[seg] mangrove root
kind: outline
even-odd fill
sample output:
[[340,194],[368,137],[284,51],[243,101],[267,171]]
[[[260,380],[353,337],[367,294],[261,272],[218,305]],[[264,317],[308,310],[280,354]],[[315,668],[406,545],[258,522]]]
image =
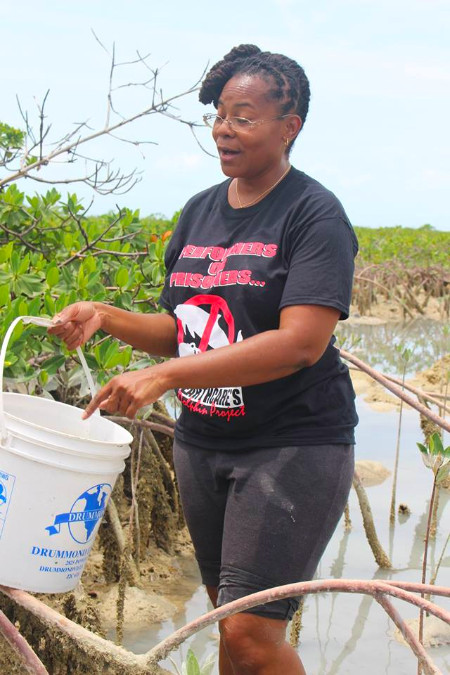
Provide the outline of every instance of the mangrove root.
[[357,471],[355,471],[354,474],[353,483],[358,499],[363,519],[364,528],[368,541],[377,563],[381,568],[390,569],[392,566],[388,556],[381,545],[377,535],[370,505],[368,498]]

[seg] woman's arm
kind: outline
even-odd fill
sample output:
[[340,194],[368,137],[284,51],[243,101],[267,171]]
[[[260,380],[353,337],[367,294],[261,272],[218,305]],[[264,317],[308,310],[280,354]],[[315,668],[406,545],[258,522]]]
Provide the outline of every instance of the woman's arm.
[[155,313],[145,314],[128,311],[100,303],[93,304],[100,305],[97,309],[101,318],[101,327],[104,331],[135,348],[153,355],[173,357],[177,354],[177,346],[175,318],[167,313]]
[[100,329],[136,348],[153,355],[164,356],[175,356],[177,348],[175,318],[168,314],[143,314],[131,312],[98,302],[90,302],[82,301],[68,306],[53,318],[54,325],[48,330],[62,339],[71,351],[80,346],[90,338],[96,331]]
[[84,417],[88,417],[99,407],[110,412],[118,412],[130,418],[134,417],[139,408],[156,400],[170,388],[198,388],[253,385],[285,377],[305,367],[313,365],[324,353],[340,315],[340,311],[334,308],[311,305],[285,307],[281,310],[279,328],[256,335],[237,343],[195,355],[172,360],[140,371],[125,373],[114,378],[101,389],[86,409]]

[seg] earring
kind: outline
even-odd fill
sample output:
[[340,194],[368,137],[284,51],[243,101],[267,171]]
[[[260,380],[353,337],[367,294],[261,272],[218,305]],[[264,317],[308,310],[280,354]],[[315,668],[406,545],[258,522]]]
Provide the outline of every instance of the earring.
[[289,139],[287,138],[284,139],[285,147],[287,148],[289,144]]

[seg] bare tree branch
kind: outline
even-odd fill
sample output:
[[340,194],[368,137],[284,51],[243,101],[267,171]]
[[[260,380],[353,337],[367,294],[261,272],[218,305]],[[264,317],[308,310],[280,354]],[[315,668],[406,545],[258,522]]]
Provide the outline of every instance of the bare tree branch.
[[403,401],[431,420],[440,427],[449,432],[450,432],[450,423],[432,411],[424,405],[420,403],[404,392],[401,387],[387,379],[383,374],[372,368],[364,362],[343,349],[339,349],[340,353],[343,358],[357,366],[361,370],[365,372],[381,384],[399,398],[403,399]]
[[[178,122],[188,125],[192,132],[198,124],[183,119],[178,115],[170,112],[177,100],[196,91],[204,74],[190,87],[179,94],[165,97],[158,85],[159,69],[152,69],[147,62],[149,55],[142,56],[138,51],[136,59],[121,62],[117,60],[115,43],[109,51],[93,31],[92,32],[96,41],[110,57],[109,80],[105,126],[99,129],[93,129],[87,121],[77,122],[75,128],[65,134],[56,141],[50,141],[49,136],[51,125],[46,125],[45,107],[48,100],[49,90],[38,107],[38,131],[37,138],[31,126],[28,114],[18,100],[19,111],[24,122],[26,140],[23,148],[13,153],[6,153],[0,164],[9,171],[19,159],[19,167],[0,180],[0,190],[9,184],[21,178],[27,177],[39,183],[67,184],[84,182],[100,194],[123,194],[131,189],[140,179],[136,170],[124,175],[119,169],[113,171],[110,161],[83,155],[79,150],[82,146],[104,136],[110,136],[115,140],[132,145],[140,151],[140,146],[157,142],[137,139],[127,139],[120,134],[114,133],[144,117],[154,114],[163,114]],[[151,92],[151,105],[126,118],[117,110],[113,100],[113,92],[127,87],[143,87]],[[59,159],[64,159],[64,163],[72,163],[83,158],[89,165],[94,163],[94,168],[87,168],[86,174],[64,179],[51,180],[36,175],[43,167],[52,164],[57,164]],[[151,74],[140,81],[115,84],[115,76],[118,68],[131,65],[140,65]],[[116,122],[112,120],[112,114],[119,118]],[[206,151],[196,138],[202,150]],[[37,156],[32,155],[35,149]]]

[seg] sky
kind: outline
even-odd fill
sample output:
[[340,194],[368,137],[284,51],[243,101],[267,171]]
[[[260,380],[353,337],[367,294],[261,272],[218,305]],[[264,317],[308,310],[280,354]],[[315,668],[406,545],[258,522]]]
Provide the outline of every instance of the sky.
[[[112,49],[119,64],[148,54],[150,68],[158,70],[158,87],[166,98],[179,95],[193,87],[208,68],[239,43],[253,43],[266,50],[285,54],[302,64],[311,83],[312,97],[307,120],[290,157],[293,165],[320,181],[337,195],[354,225],[370,227],[406,226],[415,228],[427,223],[440,230],[450,230],[449,202],[450,170],[450,0],[268,0],[215,2],[131,0],[0,0],[0,61],[2,65],[0,120],[23,129],[16,97],[37,125],[37,105],[48,91],[45,122],[51,125],[48,141],[53,143],[83,121],[96,131],[105,125]],[[170,218],[192,195],[224,179],[217,159],[201,149],[187,125],[160,115],[150,115],[128,126],[119,135],[129,141],[146,141],[141,145],[102,138],[83,147],[86,155],[112,160],[114,169],[139,172],[140,182],[124,195],[97,196],[80,183],[60,186],[61,193],[76,192],[87,206],[94,197],[90,213],[104,213],[120,206],[140,210],[141,215],[160,214]],[[143,81],[151,71],[137,63],[115,68],[113,99],[115,109],[127,118],[151,105],[151,93],[143,87],[120,86]],[[198,103],[198,91],[176,99],[172,113],[184,120],[200,122],[204,113],[214,109]],[[84,175],[84,163],[69,166],[59,163],[41,170],[40,177],[62,179]],[[198,128],[198,140],[209,153],[216,154],[209,129]],[[46,191],[47,186],[22,179],[20,188],[30,193]]]

